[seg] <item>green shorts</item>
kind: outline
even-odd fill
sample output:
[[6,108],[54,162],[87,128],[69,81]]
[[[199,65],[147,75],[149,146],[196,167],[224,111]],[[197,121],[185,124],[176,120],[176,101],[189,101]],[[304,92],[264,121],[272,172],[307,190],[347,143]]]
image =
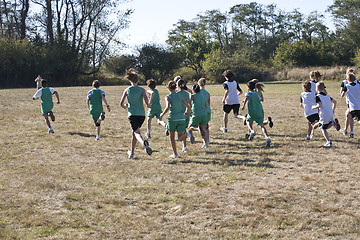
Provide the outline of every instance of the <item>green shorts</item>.
[[45,116],[46,116],[50,113],[48,112],[51,112],[53,108],[53,105],[49,105],[45,106],[41,106],[42,115]]
[[100,114],[103,112],[101,111],[93,111],[90,113],[95,123],[96,121],[97,123],[98,118],[99,120]]
[[246,117],[249,122],[251,122],[255,121],[257,125],[259,125],[263,124],[264,118],[263,114],[262,116],[255,116],[253,117],[248,114],[247,113],[247,117]]
[[186,122],[185,120],[173,121],[169,120],[171,121],[168,121],[168,130],[171,132],[181,132],[185,131],[187,126],[186,127]]
[[162,113],[161,109],[160,111],[156,111],[155,113],[155,111],[151,111],[151,109],[149,109],[148,113],[147,117],[148,115],[148,118],[153,118],[154,116],[158,119],[160,119],[160,114]]
[[185,116],[185,122],[186,128],[189,127],[190,117],[188,114],[186,118]]
[[208,115],[207,114],[205,115],[192,117],[190,121],[190,126],[194,127],[198,127],[199,125],[202,126],[206,126],[208,122],[207,119],[208,119]]

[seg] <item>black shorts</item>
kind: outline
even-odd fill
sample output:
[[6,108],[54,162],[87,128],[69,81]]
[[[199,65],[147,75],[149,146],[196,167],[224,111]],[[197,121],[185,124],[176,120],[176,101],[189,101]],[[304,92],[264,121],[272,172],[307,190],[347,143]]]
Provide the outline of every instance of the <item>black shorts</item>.
[[145,120],[145,116],[133,116],[133,115],[129,117],[128,118],[131,125],[132,130],[135,131],[139,128],[141,128],[141,127]]
[[314,114],[313,114],[309,116],[306,117],[308,121],[312,124],[313,124],[317,121],[319,121],[319,115],[320,114],[316,113]]
[[356,119],[360,120],[360,110],[354,110],[350,112],[350,113],[353,119],[354,118],[358,118]]
[[228,114],[229,113],[230,113],[232,109],[234,114],[238,114],[239,113],[240,105],[241,104],[237,104],[229,105],[225,104],[224,106],[223,104],[223,111]]
[[320,122],[319,127],[321,129],[327,130],[325,129],[327,129],[333,125],[333,122],[332,121],[326,124],[321,124]]

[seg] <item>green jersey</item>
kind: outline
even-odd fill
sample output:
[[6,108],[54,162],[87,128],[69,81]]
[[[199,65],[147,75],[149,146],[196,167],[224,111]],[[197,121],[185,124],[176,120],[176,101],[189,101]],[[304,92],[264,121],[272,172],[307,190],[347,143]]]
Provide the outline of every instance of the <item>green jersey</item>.
[[89,92],[88,97],[88,98],[90,102],[90,114],[100,113],[103,112],[102,99],[102,91],[99,89],[93,89]]
[[182,98],[180,94],[178,93],[171,93],[167,96],[170,98],[170,106],[168,120],[170,121],[185,120],[185,118],[183,108]]
[[[189,94],[188,92],[184,90],[185,91],[178,91],[177,94],[179,94],[185,101],[186,102],[188,103],[189,101]],[[185,113],[186,111],[186,107],[183,103],[181,107],[182,108],[182,112]]]
[[206,101],[204,97],[199,93],[195,93],[194,95],[193,93],[192,110],[192,116],[196,117],[198,116],[202,116],[207,114],[207,111],[205,107]]
[[[162,111],[160,103],[160,98],[159,93],[157,89],[152,89],[153,93],[153,97],[151,102],[150,103],[150,107],[149,111],[150,113],[154,113],[154,114],[159,112],[161,113]],[[151,95],[149,96],[149,100],[150,102]]]
[[200,93],[204,98],[206,102],[207,107],[207,111],[208,113],[212,111],[211,110],[209,104],[208,104],[210,96],[209,92],[204,89],[202,89],[201,88]]
[[249,97],[248,102],[248,113],[252,119],[257,120],[257,122],[261,121],[261,118],[263,122],[264,114],[263,108],[261,103],[259,94],[258,93],[254,91],[255,92],[249,92],[244,96]]
[[127,91],[128,109],[128,116],[145,116],[145,112],[143,104],[143,88],[142,88],[138,86],[130,86]]

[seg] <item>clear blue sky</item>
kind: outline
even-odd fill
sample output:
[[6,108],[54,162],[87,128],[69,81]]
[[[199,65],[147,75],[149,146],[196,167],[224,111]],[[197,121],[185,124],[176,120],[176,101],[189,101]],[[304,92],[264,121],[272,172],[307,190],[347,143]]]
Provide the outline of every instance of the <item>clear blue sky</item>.
[[333,2],[333,0],[256,0],[210,0],[134,0],[123,5],[125,7],[135,9],[130,18],[131,23],[128,29],[121,32],[121,40],[129,46],[124,49],[124,53],[129,53],[135,47],[147,43],[155,43],[164,44],[167,38],[167,34],[180,19],[191,21],[199,14],[203,13],[207,10],[212,10],[217,9],[223,12],[229,11],[232,6],[239,4],[246,4],[254,1],[260,4],[266,5],[275,3],[279,9],[289,12],[297,8],[301,12],[306,15],[315,10],[326,15],[326,25],[333,29],[331,15],[324,12]]

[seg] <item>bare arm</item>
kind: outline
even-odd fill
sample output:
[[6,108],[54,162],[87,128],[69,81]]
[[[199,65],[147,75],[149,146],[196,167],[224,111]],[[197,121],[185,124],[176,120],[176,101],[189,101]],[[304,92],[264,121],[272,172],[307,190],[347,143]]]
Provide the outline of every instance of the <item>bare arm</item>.
[[127,98],[127,88],[126,88],[123,93],[120,103],[120,106],[125,109],[128,108],[128,103],[124,103],[125,101],[126,96]]
[[210,99],[211,97],[209,93],[208,104],[210,108]]
[[332,99],[332,104],[333,102],[332,107],[332,109],[335,114],[336,104],[337,104],[336,100]]
[[150,105],[153,99],[154,93],[154,92],[155,91],[148,91],[150,97],[149,99],[149,103]]
[[229,95],[229,91],[227,90],[226,89],[224,96],[222,100],[222,103],[225,104],[225,101],[228,95]]
[[102,96],[102,99],[106,105],[107,108],[110,113],[110,110],[111,112],[110,107],[104,95],[100,95]]
[[318,109],[322,106],[321,102],[317,103],[316,105],[312,106],[312,109]]
[[161,119],[169,110],[170,106],[170,101],[169,96],[166,96],[165,99],[166,106],[162,113],[160,115]]
[[143,98],[145,102],[147,107],[150,108],[149,99],[148,100],[147,95],[145,89],[142,89],[143,94]]
[[57,99],[57,104],[61,104],[60,103],[59,95],[57,91],[56,91],[52,94],[56,94],[55,95]]
[[187,116],[190,112],[191,109],[189,104],[183,99],[185,98],[182,98],[182,103],[186,106],[187,110],[185,113],[185,116]]
[[243,107],[242,105],[241,110],[244,110],[247,102],[248,102],[249,98],[249,96],[248,97],[247,95],[243,101]]

